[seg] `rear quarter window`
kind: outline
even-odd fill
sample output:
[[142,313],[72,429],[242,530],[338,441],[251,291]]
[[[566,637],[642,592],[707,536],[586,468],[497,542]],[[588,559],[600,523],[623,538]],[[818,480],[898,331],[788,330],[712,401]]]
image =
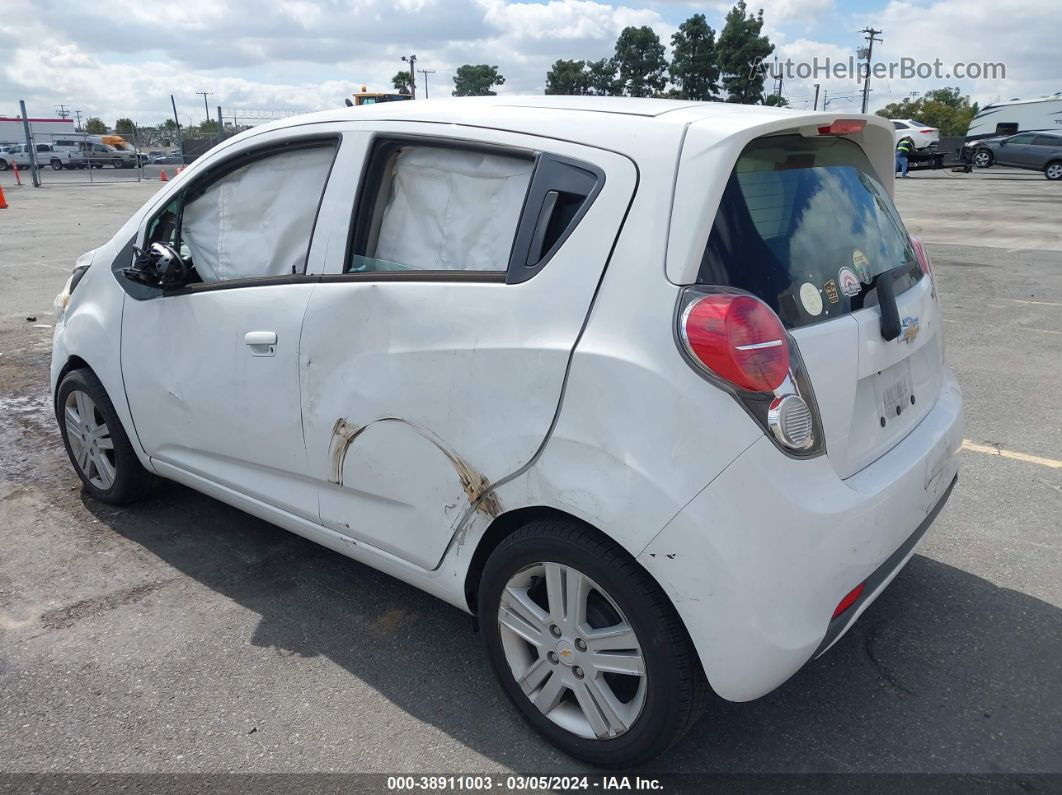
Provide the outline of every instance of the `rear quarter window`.
[[876,303],[875,278],[882,273],[901,267],[908,268],[895,287],[900,293],[922,278],[908,235],[886,190],[876,179],[865,155],[857,143],[843,138],[784,135],[754,140],[740,155],[728,181],[699,268],[697,283],[733,287],[751,292],[773,308],[788,328],[798,328],[838,317]]

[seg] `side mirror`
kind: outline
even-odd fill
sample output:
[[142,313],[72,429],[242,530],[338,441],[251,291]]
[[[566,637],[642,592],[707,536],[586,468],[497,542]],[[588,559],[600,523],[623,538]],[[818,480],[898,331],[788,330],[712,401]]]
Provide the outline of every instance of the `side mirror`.
[[354,105],[353,101],[348,97],[349,98],[345,98],[345,105],[348,107],[353,107]]
[[133,267],[123,269],[123,275],[129,280],[156,288],[170,288],[182,286],[188,282],[190,277],[189,268],[177,250],[167,244],[156,242],[150,245],[147,251],[134,247],[135,257]]
[[1007,141],[1005,140],[1003,140],[999,142],[999,146],[1005,146],[1007,145]]

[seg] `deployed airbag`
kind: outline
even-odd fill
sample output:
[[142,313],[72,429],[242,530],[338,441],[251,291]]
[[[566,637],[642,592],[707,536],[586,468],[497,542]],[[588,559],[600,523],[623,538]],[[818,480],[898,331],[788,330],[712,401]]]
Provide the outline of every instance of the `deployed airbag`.
[[332,146],[287,152],[256,160],[219,179],[183,208],[182,239],[191,251],[193,265],[203,281],[211,281],[284,275],[303,272],[316,212],[334,153]]
[[374,257],[417,269],[440,270],[506,270],[513,240],[534,164],[532,160],[437,148],[414,147],[400,150],[392,166],[390,191],[381,220]]

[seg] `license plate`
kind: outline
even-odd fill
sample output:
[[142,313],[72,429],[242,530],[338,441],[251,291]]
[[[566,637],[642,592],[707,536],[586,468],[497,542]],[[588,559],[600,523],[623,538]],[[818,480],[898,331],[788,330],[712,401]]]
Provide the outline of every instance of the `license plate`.
[[906,362],[893,368],[880,376],[883,385],[881,396],[884,417],[892,419],[899,416],[911,406],[912,387],[910,370]]

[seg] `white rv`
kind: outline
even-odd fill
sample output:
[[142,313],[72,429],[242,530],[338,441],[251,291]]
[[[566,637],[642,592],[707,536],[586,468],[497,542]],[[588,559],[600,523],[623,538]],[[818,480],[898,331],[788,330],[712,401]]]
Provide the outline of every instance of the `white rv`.
[[966,136],[966,141],[1010,135],[1025,131],[1062,130],[1062,91],[1054,94],[1034,99],[1016,99],[990,104],[981,109],[972,120]]

